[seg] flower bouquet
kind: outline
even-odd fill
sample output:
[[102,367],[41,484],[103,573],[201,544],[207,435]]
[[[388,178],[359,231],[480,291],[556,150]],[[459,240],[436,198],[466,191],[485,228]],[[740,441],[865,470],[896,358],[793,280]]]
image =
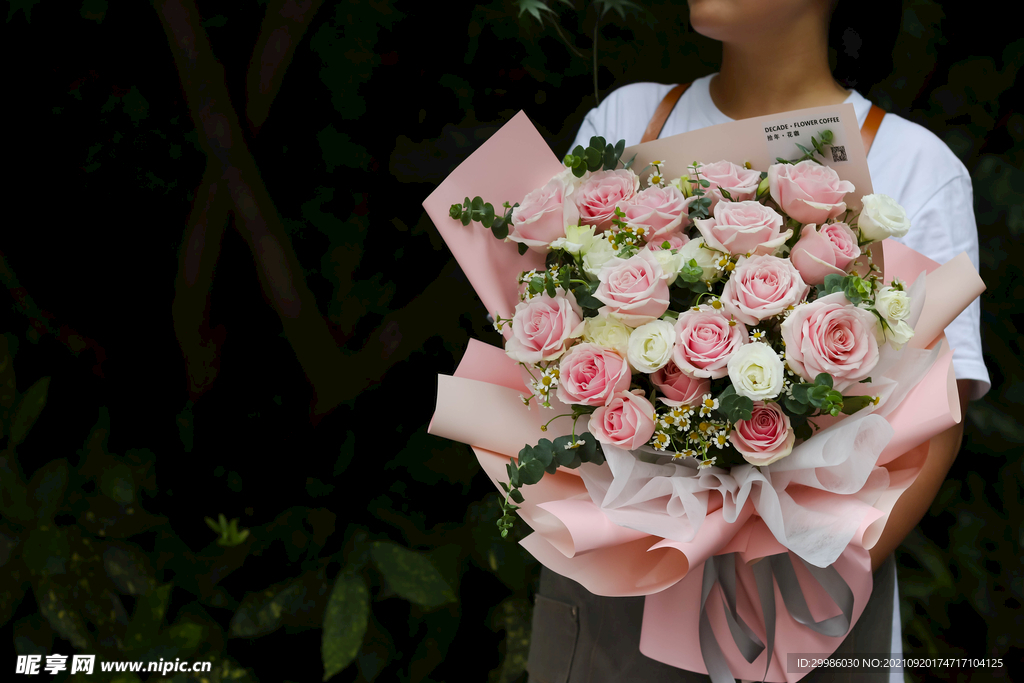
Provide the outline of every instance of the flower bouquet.
[[[503,495],[502,536],[519,515],[535,532],[521,542],[541,563],[601,596],[647,595],[640,648],[647,657],[727,681],[733,676],[790,682],[802,676],[786,668],[786,652],[832,653],[861,614],[872,586],[869,554],[896,500],[920,472],[929,439],[959,418],[954,378],[941,331],[984,288],[964,254],[942,267],[885,237],[905,235],[910,226],[903,208],[887,196],[871,194],[864,159],[837,170],[820,161],[842,130],[821,129],[808,147],[794,146],[794,158],[765,163],[763,151],[732,159],[682,162],[659,153],[684,148],[690,133],[632,148],[595,138],[559,163],[521,113],[454,172],[424,204],[506,339],[504,351],[473,341],[454,377],[440,376],[437,409],[429,432],[468,443]],[[756,129],[756,119],[699,131],[702,146],[734,135],[737,124]],[[484,201],[483,195],[505,200],[503,211]]]

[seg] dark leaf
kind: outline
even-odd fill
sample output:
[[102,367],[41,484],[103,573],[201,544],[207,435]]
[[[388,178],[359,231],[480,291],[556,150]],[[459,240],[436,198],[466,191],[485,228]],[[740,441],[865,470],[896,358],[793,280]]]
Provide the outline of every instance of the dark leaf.
[[121,593],[134,596],[147,595],[156,587],[157,583],[148,565],[148,558],[135,547],[124,543],[107,543],[103,549],[102,554],[104,570],[113,583]]
[[134,613],[126,631],[124,640],[126,649],[130,651],[137,651],[144,650],[156,637],[164,620],[172,589],[172,584],[168,583],[156,587],[146,595],[137,597]]
[[429,609],[456,600],[455,596],[437,570],[426,556],[393,543],[385,542],[374,542],[371,553],[378,568],[385,577],[393,590],[407,600]]
[[43,377],[37,381],[26,391],[14,412],[11,425],[9,448],[12,448],[24,442],[31,428],[41,413],[45,405],[50,377]]
[[545,466],[538,460],[529,460],[522,464],[521,462],[519,472],[521,481],[523,485],[530,485],[538,483],[544,474]]
[[350,576],[342,571],[337,579],[331,593],[324,616],[321,650],[325,681],[349,666],[359,652],[366,631],[370,613],[369,595],[364,579],[359,576]]
[[293,579],[257,592],[246,595],[231,620],[228,630],[229,637],[253,638],[271,633],[282,625],[284,616],[296,610],[303,605],[306,591],[299,579]]

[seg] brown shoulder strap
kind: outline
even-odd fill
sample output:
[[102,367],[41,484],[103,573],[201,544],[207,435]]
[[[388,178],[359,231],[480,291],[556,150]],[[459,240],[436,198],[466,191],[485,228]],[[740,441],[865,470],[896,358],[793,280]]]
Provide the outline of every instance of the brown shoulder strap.
[[668,117],[674,108],[678,100],[685,91],[689,87],[690,83],[686,83],[677,85],[670,90],[658,106],[641,140],[642,143],[657,139]]
[[870,149],[881,122],[886,113],[884,110],[876,105],[872,104],[871,108],[861,129],[861,135],[866,156]]

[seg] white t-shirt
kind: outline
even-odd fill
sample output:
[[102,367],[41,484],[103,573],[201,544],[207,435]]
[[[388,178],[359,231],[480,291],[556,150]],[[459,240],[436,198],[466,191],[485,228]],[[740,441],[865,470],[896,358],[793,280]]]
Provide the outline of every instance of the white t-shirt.
[[[888,112],[879,128],[867,158],[874,192],[891,196],[904,207],[911,221],[911,230],[899,241],[941,264],[966,251],[975,268],[979,268],[979,249],[971,180],[965,166],[938,137],[923,127]],[[600,135],[612,144],[624,138],[626,146],[638,145],[657,107],[674,84],[636,83],[624,86],[610,93],[602,103],[587,114],[570,150],[577,145],[588,146],[591,136]],[[957,379],[976,379],[972,399],[979,399],[989,390],[991,383],[982,355],[980,335],[980,301],[976,299],[944,331],[953,350],[953,364]],[[719,110],[710,96],[709,85],[713,74],[695,80],[681,97],[666,121],[659,137],[665,137],[733,121]],[[894,593],[892,651],[894,657],[902,656],[902,631],[897,589]],[[854,105],[859,125],[863,125],[871,106],[870,102],[854,90],[845,101]],[[903,673],[893,671],[890,681],[902,683]]]

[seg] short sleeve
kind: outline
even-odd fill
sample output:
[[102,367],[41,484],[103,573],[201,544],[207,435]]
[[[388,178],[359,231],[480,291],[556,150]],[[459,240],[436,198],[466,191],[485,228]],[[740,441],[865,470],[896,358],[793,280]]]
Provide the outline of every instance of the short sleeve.
[[[940,187],[910,216],[911,232],[900,241],[940,263],[944,263],[965,251],[975,268],[979,269],[979,241],[973,206],[973,192],[970,177],[964,170]],[[985,395],[991,387],[991,381],[983,359],[980,331],[980,298],[976,298],[945,330],[947,341],[954,350],[953,364],[957,379],[977,380],[971,398],[975,400]]]
[[586,147],[593,136],[602,136],[611,144],[623,138],[627,147],[640,143],[648,124],[665,95],[672,89],[675,85],[644,82],[625,85],[611,92],[599,105],[588,112],[573,142],[566,152],[567,154],[578,145]]

